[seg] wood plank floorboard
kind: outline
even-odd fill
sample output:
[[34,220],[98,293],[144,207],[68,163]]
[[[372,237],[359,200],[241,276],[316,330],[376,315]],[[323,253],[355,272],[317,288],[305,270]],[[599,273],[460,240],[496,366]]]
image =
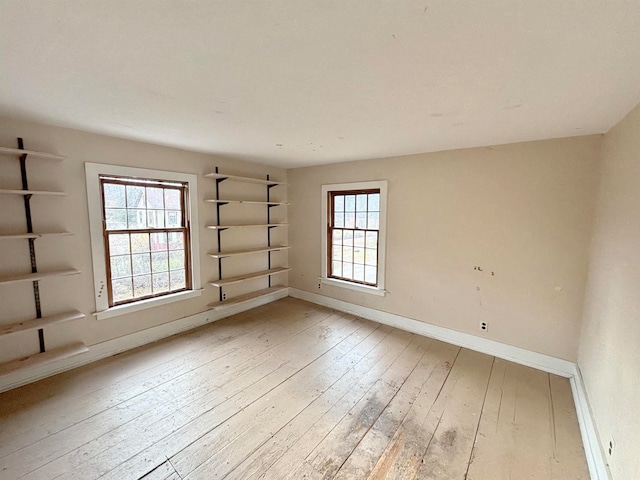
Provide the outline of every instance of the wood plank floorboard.
[[569,380],[291,298],[284,299],[0,395],[0,480],[93,479],[133,480],[264,479],[447,479],[474,480],[529,479],[589,479]]

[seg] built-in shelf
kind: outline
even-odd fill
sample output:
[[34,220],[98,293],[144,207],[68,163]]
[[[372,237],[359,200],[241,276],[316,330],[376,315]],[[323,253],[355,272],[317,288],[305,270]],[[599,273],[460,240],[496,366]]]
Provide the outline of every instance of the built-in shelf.
[[225,204],[247,204],[266,205],[270,206],[289,205],[289,203],[285,202],[258,201],[238,200],[223,200],[209,199],[205,199],[205,201],[210,203]]
[[288,223],[272,223],[268,224],[255,224],[233,225],[207,225],[206,227],[210,229],[217,230],[221,230],[233,228],[238,228],[261,227],[273,227],[288,226]]
[[4,189],[0,189],[0,194],[4,194],[27,195],[36,195],[59,196],[63,196],[67,194],[65,192],[53,191],[46,191],[24,190]]
[[[7,158],[12,156],[14,161],[19,160],[21,181],[21,189],[0,189],[0,195],[17,195],[23,197],[26,230],[21,233],[10,233],[5,230],[0,236],[0,240],[28,239],[31,273],[12,275],[0,275],[0,285],[32,283],[34,304],[37,317],[23,320],[14,319],[12,323],[0,325],[0,336],[10,335],[18,332],[37,331],[40,353],[26,356],[0,364],[0,377],[19,370],[37,367],[43,364],[59,360],[85,352],[89,349],[82,343],[76,343],[54,349],[48,350],[45,341],[45,327],[63,322],[85,318],[84,314],[76,310],[71,310],[61,313],[43,315],[40,281],[52,278],[79,274],[79,270],[73,269],[39,271],[36,258],[35,239],[46,237],[68,236],[73,234],[65,231],[51,232],[34,232],[31,210],[31,201],[34,196],[57,197],[67,195],[63,191],[31,190],[28,180],[27,166],[32,164],[31,159],[64,160],[65,156],[29,150],[24,150],[23,138],[17,138],[18,148],[0,147],[0,157]],[[16,302],[22,301],[22,298],[15,298]]]
[[213,308],[215,310],[221,310],[244,302],[262,297],[287,289],[288,287],[279,285],[268,288],[252,292],[219,302],[209,304],[208,306]]
[[218,173],[210,173],[203,176],[214,179],[230,180],[247,183],[252,183],[268,185],[288,185],[287,183],[270,180],[239,176],[229,175]]
[[74,269],[70,269],[68,270],[64,270],[45,272],[40,272],[25,274],[0,277],[0,284],[7,284],[23,282],[35,281],[39,281],[47,278],[79,274],[80,272]]
[[246,249],[224,252],[219,252],[209,253],[208,255],[214,258],[225,258],[235,256],[255,253],[277,251],[288,249],[291,247],[285,246],[279,245],[281,246],[275,246],[265,247]]
[[209,282],[212,286],[220,287],[231,284],[244,282],[244,281],[268,276],[279,273],[285,272],[291,270],[287,267],[280,267],[262,271],[253,273],[245,274]]
[[36,318],[22,321],[7,325],[0,326],[0,336],[28,330],[39,329],[45,326],[63,322],[85,318],[84,314],[78,311],[72,311],[59,314],[46,316],[41,318]]
[[83,343],[79,342],[65,346],[52,349],[45,352],[33,354],[0,364],[0,376],[7,375],[23,369],[33,368],[48,363],[64,359],[87,352],[89,348]]
[[0,154],[11,155],[18,155],[20,156],[25,154],[33,158],[37,158],[53,160],[62,160],[67,157],[55,154],[26,150],[12,148],[6,147],[0,147]]
[[5,239],[5,240],[12,239],[24,239],[39,238],[53,236],[61,236],[74,235],[70,232],[53,232],[41,233],[33,232],[35,233],[13,234],[0,234],[0,240]]

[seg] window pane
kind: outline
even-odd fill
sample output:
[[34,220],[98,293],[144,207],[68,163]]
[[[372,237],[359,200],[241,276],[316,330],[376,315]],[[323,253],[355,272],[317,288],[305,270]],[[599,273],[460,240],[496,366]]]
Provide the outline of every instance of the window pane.
[[182,212],[178,211],[166,211],[166,224],[167,228],[177,228],[182,226],[183,224],[182,216]]
[[111,184],[106,183],[103,184],[105,208],[126,208],[125,197],[125,185]]
[[154,273],[168,271],[169,269],[168,256],[168,252],[164,251],[154,252],[151,255],[152,266],[152,270]]
[[145,194],[145,187],[126,185],[127,199],[127,207],[130,209],[143,209],[146,207]]
[[371,249],[367,248],[366,250],[365,257],[365,263],[368,265],[372,266],[376,266],[377,264],[377,250],[375,249]]
[[359,281],[364,281],[364,269],[365,269],[364,265],[361,265],[355,264],[353,268],[354,268],[353,273],[353,279]]
[[342,230],[338,230],[334,229],[332,232],[332,243],[335,244],[341,244],[342,242]]
[[150,251],[149,244],[149,234],[145,233],[136,233],[130,234],[131,240],[131,247],[132,253],[141,253]]
[[112,280],[111,284],[112,286],[113,301],[116,303],[131,299],[133,298],[132,282],[131,278],[126,278],[122,279]]
[[345,197],[345,211],[348,212],[354,212],[355,210],[355,195],[348,195],[346,196]]
[[147,210],[148,224],[148,228],[164,228],[165,224],[165,210]]
[[345,226],[344,221],[344,214],[342,213],[336,213],[334,217],[334,222],[333,226],[336,227],[343,227]]
[[343,277],[346,278],[352,279],[353,277],[353,264],[349,263],[343,263]]
[[343,244],[346,245],[353,245],[353,231],[349,230],[344,230],[343,233]]
[[127,211],[128,229],[143,229],[147,228],[146,210],[138,209],[128,209]]
[[184,250],[175,250],[169,252],[169,266],[170,270],[184,269],[185,263]]
[[110,255],[119,255],[126,254],[130,253],[129,234],[114,234],[109,236],[109,245]]
[[131,259],[129,255],[122,255],[120,256],[112,256],[110,259],[111,274],[111,278],[114,278],[131,276]]
[[344,210],[344,196],[340,195],[336,195],[334,198],[334,211],[339,212],[345,211]]
[[171,290],[182,289],[186,287],[185,274],[185,270],[184,269],[180,270],[170,270],[170,286]]
[[167,232],[160,232],[156,233],[150,233],[150,246],[152,251],[167,250]]
[[176,189],[164,189],[165,209],[172,209],[181,210],[181,191]]
[[151,272],[150,254],[146,253],[144,254],[134,254],[131,256],[133,269],[133,274],[135,275],[146,274]]
[[365,263],[365,250],[364,248],[360,248],[354,247],[353,254],[353,259],[354,263],[363,264]]
[[356,211],[361,212],[366,212],[367,210],[367,195],[365,194],[360,194],[356,196]]
[[352,262],[353,260],[353,247],[347,246],[349,247],[343,247],[342,249],[343,261],[346,262]]
[[134,293],[136,297],[147,296],[152,294],[151,281],[151,275],[144,275],[133,277]]
[[368,224],[366,228],[371,229],[375,229],[375,230],[379,229],[379,213],[377,212],[369,212],[368,215]]
[[342,276],[342,262],[338,261],[333,261],[332,264],[332,270],[331,274],[337,276]]
[[376,267],[369,266],[365,266],[365,282],[373,284],[377,284],[377,271]]
[[354,245],[354,246],[359,247],[364,247],[365,243],[365,232],[363,231],[354,231],[356,232],[353,232],[354,241],[353,239]]
[[376,232],[366,232],[366,244],[367,248],[377,248],[378,244],[378,233]]
[[368,211],[379,211],[379,200],[380,196],[379,192],[374,194],[369,194],[368,197]]
[[179,250],[184,249],[184,234],[181,232],[168,232],[169,250]]
[[164,209],[164,199],[163,188],[146,187],[147,205],[147,209]]
[[126,229],[127,227],[126,210],[122,209],[105,209],[106,230],[111,230]]
[[366,229],[367,227],[367,214],[365,213],[357,213],[356,216],[356,220],[355,227],[361,229]]
[[164,292],[169,290],[169,273],[168,272],[164,273],[152,274],[152,285],[153,293],[159,293]]
[[345,227],[348,228],[355,228],[355,213],[345,213]]
[[342,260],[342,247],[337,245],[334,245],[332,249],[332,259],[334,260],[338,260],[338,261]]

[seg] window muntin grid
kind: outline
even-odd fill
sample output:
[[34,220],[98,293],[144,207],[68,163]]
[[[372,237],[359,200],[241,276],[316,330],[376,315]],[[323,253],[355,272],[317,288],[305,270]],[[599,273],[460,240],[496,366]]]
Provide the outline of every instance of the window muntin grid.
[[329,215],[327,238],[328,251],[327,264],[328,277],[360,284],[372,286],[378,286],[378,267],[380,204],[380,189],[369,189],[365,190],[337,191],[328,191]]
[[188,191],[186,183],[125,177],[101,176],[100,181],[103,203],[103,227],[107,272],[109,307],[187,290],[191,288],[188,220],[185,215]]

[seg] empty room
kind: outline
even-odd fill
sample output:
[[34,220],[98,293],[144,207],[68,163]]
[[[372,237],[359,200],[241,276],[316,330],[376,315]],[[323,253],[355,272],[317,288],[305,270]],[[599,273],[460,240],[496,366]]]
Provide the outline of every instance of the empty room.
[[262,479],[640,480],[640,1],[599,1],[223,0],[0,0],[0,480],[93,479],[133,480]]

